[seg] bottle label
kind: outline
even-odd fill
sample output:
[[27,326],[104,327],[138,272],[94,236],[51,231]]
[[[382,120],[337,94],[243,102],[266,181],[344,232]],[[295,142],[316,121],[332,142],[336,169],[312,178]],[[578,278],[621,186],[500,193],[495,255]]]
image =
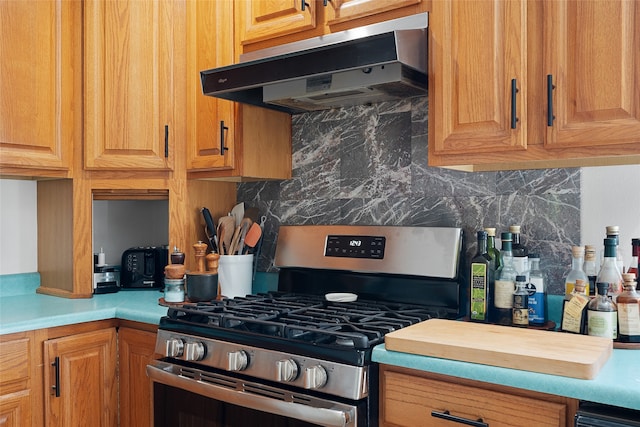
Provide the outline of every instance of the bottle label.
[[529,294],[528,302],[529,308],[529,323],[540,324],[546,322],[545,315],[544,281],[542,277],[530,277],[530,282],[525,286]]
[[471,304],[470,317],[472,320],[487,321],[487,268],[486,264],[480,263],[471,263]]
[[505,280],[496,280],[495,283],[494,306],[498,308],[508,309],[512,308],[513,304],[513,295],[515,284],[513,281]]
[[589,302],[589,298],[581,294],[575,294],[570,300],[565,302],[563,309],[563,314],[562,319],[561,330],[576,333],[581,333],[581,329],[582,317],[584,313],[584,309]]
[[598,336],[613,339],[617,339],[617,312],[608,312],[588,310],[588,335]]
[[619,331],[621,335],[634,336],[640,336],[640,305],[637,303],[629,304],[623,303],[619,303],[618,306]]
[[513,298],[512,321],[513,325],[523,326],[527,326],[529,324],[528,307],[528,294],[514,294]]

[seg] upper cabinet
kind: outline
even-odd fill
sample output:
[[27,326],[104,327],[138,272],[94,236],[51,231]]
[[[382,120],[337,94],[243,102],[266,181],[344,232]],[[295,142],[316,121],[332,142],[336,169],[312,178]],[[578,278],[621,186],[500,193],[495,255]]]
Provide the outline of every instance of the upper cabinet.
[[86,169],[129,170],[147,170],[164,171],[173,169],[176,152],[182,143],[179,138],[181,126],[175,102],[184,89],[179,79],[184,29],[182,2],[167,0],[154,1],[138,0],[111,2],[88,0],[84,2],[85,74],[85,96],[84,165]]
[[82,121],[82,48],[81,3],[57,0],[32,2],[12,1],[0,1],[0,50],[2,58],[0,62],[0,170],[1,175],[71,176],[73,144],[81,144]]
[[236,18],[239,44],[243,52],[300,40],[360,26],[427,11],[430,6],[431,0],[280,0],[266,2],[262,0],[243,0],[236,2],[237,11]]
[[287,114],[257,107],[248,106],[203,95],[200,83],[200,71],[234,63],[234,35],[233,30],[234,2],[215,2],[203,0],[187,2],[187,134],[186,153],[188,177],[198,179],[215,179],[235,181],[261,179],[286,179],[291,177],[291,117]]
[[632,163],[640,163],[640,55],[640,3],[630,1],[527,1],[473,0],[475,1],[434,2],[430,21],[429,124],[429,165],[477,170],[558,167]]

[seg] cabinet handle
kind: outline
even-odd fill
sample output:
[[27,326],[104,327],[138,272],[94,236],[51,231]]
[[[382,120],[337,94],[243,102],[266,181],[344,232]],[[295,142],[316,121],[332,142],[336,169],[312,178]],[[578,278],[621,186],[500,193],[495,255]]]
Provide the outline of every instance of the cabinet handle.
[[224,143],[225,137],[225,133],[229,128],[224,125],[224,121],[220,121],[220,155],[224,156],[225,150],[228,150],[228,147],[225,146],[225,141]]
[[305,8],[310,7],[308,3],[307,4],[305,0],[301,0],[301,10],[304,11],[305,11]]
[[432,411],[431,414],[432,417],[438,418],[462,424],[478,427],[488,427],[490,424],[482,422],[484,421],[480,418],[476,421],[452,415],[450,413],[448,410],[442,412]]
[[553,77],[550,73],[547,77],[547,126],[553,126],[553,122],[555,119],[553,112],[553,90],[555,89],[555,85],[553,85]]
[[328,4],[328,1],[330,0],[323,0],[323,5],[325,8]]
[[169,137],[169,126],[167,125],[165,125],[164,130],[165,141],[164,152],[164,157],[167,158],[168,158],[169,154],[169,145],[168,141]]
[[512,79],[511,82],[511,129],[516,129],[517,122],[519,121],[517,114],[516,98],[518,91],[516,79]]
[[52,387],[52,390],[55,390],[55,397],[60,397],[60,362],[59,357],[55,357],[55,361],[51,364],[55,369],[54,374],[55,372],[55,383]]

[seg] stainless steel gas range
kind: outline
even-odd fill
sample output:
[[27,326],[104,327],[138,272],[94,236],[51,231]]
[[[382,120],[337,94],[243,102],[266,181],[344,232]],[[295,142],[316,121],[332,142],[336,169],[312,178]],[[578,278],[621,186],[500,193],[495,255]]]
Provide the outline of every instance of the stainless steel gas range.
[[146,367],[153,385],[155,426],[263,425],[284,426],[376,426],[378,421],[378,367],[370,360],[373,347],[384,342],[385,333],[434,317],[457,318],[465,315],[467,292],[462,256],[462,231],[458,228],[362,226],[281,226],[277,240],[275,263],[279,268],[278,291],[169,308],[166,316],[161,318],[155,350],[166,357]]

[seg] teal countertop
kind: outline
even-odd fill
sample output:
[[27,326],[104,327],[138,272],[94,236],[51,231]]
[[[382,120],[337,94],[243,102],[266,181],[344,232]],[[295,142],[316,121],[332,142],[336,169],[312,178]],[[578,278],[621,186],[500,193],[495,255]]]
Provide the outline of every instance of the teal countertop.
[[110,294],[96,295],[89,299],[70,299],[38,294],[26,294],[0,297],[0,334],[5,334],[107,319],[115,318],[135,321],[157,325],[161,317],[167,314],[167,307],[158,305],[158,300],[163,294],[156,290],[145,290],[141,291],[122,291]]
[[510,369],[417,355],[386,350],[384,344],[379,344],[373,351],[372,358],[375,362],[402,367],[518,388],[617,406],[640,410],[640,350],[614,349],[612,356],[593,380],[586,380]]

